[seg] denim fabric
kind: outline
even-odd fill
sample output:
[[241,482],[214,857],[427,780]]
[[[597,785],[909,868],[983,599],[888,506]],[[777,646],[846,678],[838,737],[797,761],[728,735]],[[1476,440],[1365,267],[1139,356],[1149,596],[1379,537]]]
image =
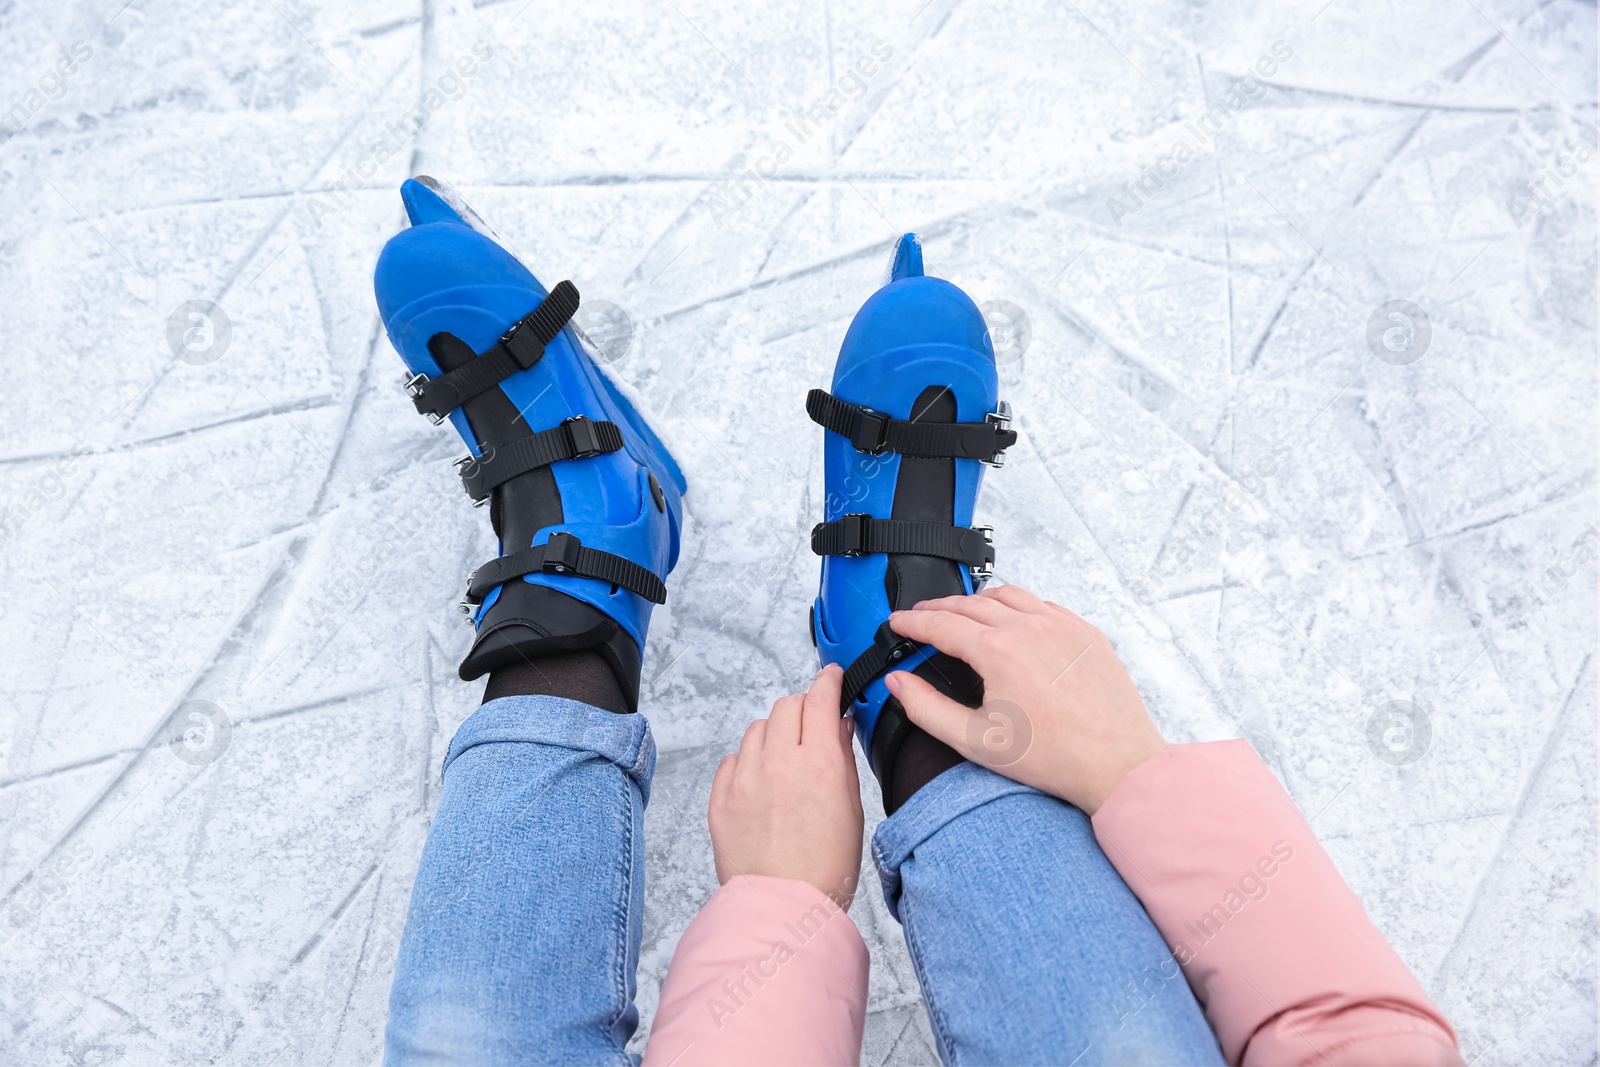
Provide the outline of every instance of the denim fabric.
[[615,714],[561,698],[521,696],[495,700],[479,708],[457,732],[445,759],[443,791],[416,878],[392,986],[385,1058],[386,1064],[636,1063],[624,1050],[639,1021],[634,999],[644,891],[643,815],[655,762],[655,747],[644,716]]
[[1075,807],[971,763],[963,763],[934,779],[876,829],[872,850],[888,907],[902,924],[942,1059],[948,1064],[1222,1064],[1220,1050],[1176,962],[1139,903],[1100,850],[1088,818]]
[[[392,989],[386,1064],[630,1063],[625,1047],[638,1022],[635,994],[644,882],[643,816],[656,756],[647,721],[552,697],[510,697],[485,704],[461,726],[445,759],[443,792],[416,879]],[[1181,974],[1143,910],[1100,851],[1087,818],[1068,805],[969,763],[936,778],[878,828],[872,845],[890,910],[902,921],[942,1057],[949,1063],[1222,1063],[1217,1046]]]

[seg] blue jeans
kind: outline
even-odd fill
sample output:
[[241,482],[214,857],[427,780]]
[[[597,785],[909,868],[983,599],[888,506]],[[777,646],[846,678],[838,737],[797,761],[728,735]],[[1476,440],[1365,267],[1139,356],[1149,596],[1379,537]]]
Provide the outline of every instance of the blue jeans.
[[[510,697],[483,705],[461,726],[446,754],[443,791],[416,878],[391,995],[386,1064],[636,1063],[624,1049],[637,1024],[635,977],[641,932],[644,870],[643,817],[656,755],[647,720],[553,697]],[[890,908],[902,922],[942,1056],[951,1063],[1221,1063],[1217,1047],[1182,976],[1144,912],[1098,849],[1086,818],[1068,805],[967,763],[940,776],[879,827],[872,846]]]
[[877,828],[871,845],[887,905],[902,925],[942,1060],[952,1064],[1222,1064],[1221,1052],[1180,969],[1138,901],[1100,850],[1087,817],[1070,805],[969,762],[938,775]]

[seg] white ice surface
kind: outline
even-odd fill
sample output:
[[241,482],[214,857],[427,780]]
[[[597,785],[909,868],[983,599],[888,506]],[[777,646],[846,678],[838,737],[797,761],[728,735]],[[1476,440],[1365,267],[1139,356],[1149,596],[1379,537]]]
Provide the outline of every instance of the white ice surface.
[[[634,345],[614,366],[678,447],[691,483],[683,558],[649,636],[643,698],[663,751],[648,820],[650,869],[639,1000],[647,1029],[674,941],[715,883],[702,816],[711,768],[749,720],[813,669],[804,620],[818,570],[805,541],[822,503],[819,433],[802,411],[900,231],[922,232],[929,271],[1025,310],[1032,342],[1003,375],[1023,436],[979,505],[997,529],[1001,574],[1071,605],[1110,632],[1170,739],[1250,738],[1296,799],[1372,915],[1483,1064],[1596,1060],[1595,563],[1572,557],[1595,513],[1595,161],[1558,173],[1595,120],[1595,4],[1566,0],[1301,0],[1282,4],[1145,2],[638,3],[110,0],[0,5],[0,321],[9,416],[0,422],[0,686],[0,1062],[366,1064],[378,1058],[397,939],[448,740],[481,692],[453,676],[470,635],[453,610],[465,573],[493,550],[485,519],[453,487],[457,440],[411,411],[370,294],[374,256],[402,219],[395,186],[410,172],[447,177],[545,275],[627,310]],[[866,1062],[931,1061],[932,1043],[899,929],[868,890],[853,912],[874,952]],[[1427,351],[1409,366],[1376,359],[1365,338],[1372,310],[1395,298],[1420,304],[1432,325]],[[1426,754],[1400,767],[1376,758],[1366,724],[1387,700],[1414,700],[1432,727]],[[227,350],[200,366],[174,358],[168,318],[187,300],[216,302],[232,324]],[[1293,53],[1177,172],[1163,159],[1279,40]],[[167,723],[196,699],[220,706],[233,725],[209,764],[176,758]],[[1159,165],[1171,177],[1120,220],[1107,201]],[[470,79],[448,73],[477,41],[494,51]],[[1512,202],[1543,176],[1543,203],[1519,226]],[[881,41],[892,54],[870,77],[847,73]],[[443,86],[421,131],[395,125]],[[63,78],[56,62],[78,42],[91,54]],[[738,191],[727,183],[757,164],[774,175]],[[788,124],[821,105],[804,144]]]

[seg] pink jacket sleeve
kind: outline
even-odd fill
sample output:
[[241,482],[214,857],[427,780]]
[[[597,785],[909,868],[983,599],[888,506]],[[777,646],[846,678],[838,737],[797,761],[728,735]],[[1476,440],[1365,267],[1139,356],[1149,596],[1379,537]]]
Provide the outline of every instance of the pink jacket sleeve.
[[1363,910],[1285,791],[1243,740],[1171,746],[1127,775],[1092,819],[1098,840],[1168,943],[1205,1011],[1229,1063],[1348,1065],[1462,1064],[1452,1029]]
[[866,1004],[869,953],[853,921],[829,897],[803,881],[762,876],[735,877],[715,893],[685,931],[674,953],[644,1055],[645,1067],[689,1067],[708,1064],[849,1065],[859,1064]]

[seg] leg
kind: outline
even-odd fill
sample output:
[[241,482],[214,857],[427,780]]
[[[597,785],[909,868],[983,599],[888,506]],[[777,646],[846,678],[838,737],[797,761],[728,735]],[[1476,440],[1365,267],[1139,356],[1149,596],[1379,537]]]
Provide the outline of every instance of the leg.
[[636,712],[641,655],[652,608],[666,597],[664,581],[678,557],[684,475],[640,414],[592,362],[582,336],[566,326],[580,299],[570,281],[547,287],[497,243],[481,219],[438,181],[418,177],[400,190],[411,225],[386,243],[375,272],[375,292],[387,334],[408,368],[407,389],[417,410],[459,431],[470,453],[457,465],[465,492],[486,510],[502,554],[474,571],[460,607],[474,626],[474,640],[458,671],[464,681],[491,674],[485,703],[456,733],[445,762],[443,792],[416,880],[391,996],[386,1058],[389,1063],[626,1062],[625,1045],[637,1023],[634,974],[642,926],[643,818],[655,753],[647,724]]
[[656,754],[643,716],[621,715],[555,696],[511,696],[485,704],[461,726],[446,756],[443,792],[417,874],[392,988],[385,1058],[387,1064],[629,1063],[624,1047],[636,1027],[635,975],[642,925],[644,862],[642,819]]
[[996,466],[1014,441],[984,315],[965,293],[924,273],[920,240],[909,234],[897,241],[889,282],[869,298],[846,333],[829,391],[812,390],[807,413],[825,428],[826,521],[812,531],[812,548],[824,557],[820,591],[812,612],[812,632],[822,660],[845,668],[844,699],[890,815],[875,834],[874,849],[890,909],[903,923],[943,1057],[953,1063],[1221,1062],[1218,1048],[1175,962],[1141,907],[1100,851],[1086,818],[1070,806],[976,766],[913,724],[883,681],[887,672],[910,671],[955,701],[976,708],[984,701],[983,680],[967,663],[887,629],[889,613],[928,599],[974,593],[991,572],[994,556],[985,527],[971,525],[986,462]]
[[1221,1064],[1221,1052],[1186,982],[1151,921],[1100,850],[1087,817],[1070,805],[965,762],[928,783],[877,829],[872,846],[889,909],[902,922],[942,1058],[948,1063]]
[[525,659],[491,671],[483,699],[484,704],[504,696],[537,695],[560,697],[616,713],[628,713],[630,702],[615,673],[598,653],[587,650]]

